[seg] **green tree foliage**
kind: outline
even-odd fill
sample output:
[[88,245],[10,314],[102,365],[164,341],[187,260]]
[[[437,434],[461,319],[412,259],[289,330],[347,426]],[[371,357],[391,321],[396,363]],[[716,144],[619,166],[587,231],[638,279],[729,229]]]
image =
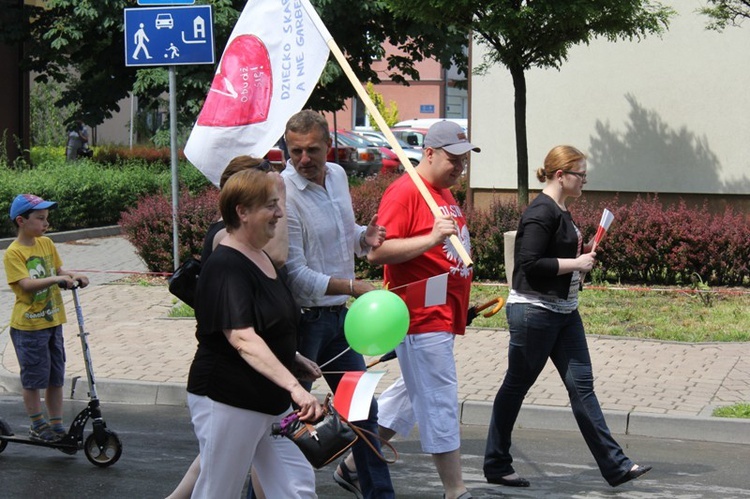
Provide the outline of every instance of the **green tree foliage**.
[[438,28],[443,27],[473,32],[477,42],[488,49],[486,59],[477,67],[480,72],[499,62],[510,71],[514,85],[515,97],[515,122],[519,203],[525,206],[528,202],[528,160],[526,122],[526,87],[525,72],[533,67],[559,69],[568,56],[571,47],[601,37],[611,41],[640,39],[648,34],[661,34],[668,26],[668,21],[675,11],[655,1],[642,0],[440,0],[387,0],[397,14],[408,16],[432,23]]
[[60,86],[53,83],[36,83],[32,88],[30,93],[31,129],[31,143],[35,146],[56,146],[65,145],[67,138],[65,120],[75,114],[75,110],[70,106],[57,107],[49,104],[59,100],[61,91]]
[[[398,107],[396,101],[391,101],[387,106],[382,95],[376,91],[371,81],[366,84],[366,91],[368,95],[388,126],[391,127],[399,121]],[[370,116],[370,122],[373,129],[379,132],[379,128],[375,120],[368,111],[368,116]]]
[[750,0],[707,0],[708,5],[700,10],[703,14],[708,15],[711,20],[708,26],[710,29],[714,29],[720,31],[729,26],[740,26],[744,20],[750,18]]
[[[161,68],[138,69],[124,66],[123,8],[137,6],[136,0],[47,0],[45,9],[28,6],[3,12],[3,31],[0,35],[0,42],[26,42],[26,69],[38,72],[37,81],[61,84],[60,98],[54,104],[58,106],[71,106],[77,112],[68,121],[79,118],[91,126],[98,125],[120,109],[118,102],[134,90],[141,103],[157,105],[158,97],[168,89],[167,69]],[[415,63],[433,56],[447,67],[454,63],[466,72],[467,61],[462,49],[467,40],[465,32],[437,27],[432,23],[414,19],[398,19],[383,0],[363,0],[354,4],[331,0],[312,0],[322,19],[348,59],[360,81],[380,82],[379,75],[370,68],[374,60],[384,56],[383,43],[389,42],[402,50],[403,54],[388,56],[388,78],[400,83],[419,78]],[[208,91],[215,69],[210,65],[176,66],[178,115],[181,124],[187,126],[194,122]],[[354,89],[332,58],[307,106],[314,109],[332,111],[341,109],[346,99],[354,95]],[[215,46],[220,54],[247,0],[197,0],[197,4],[211,4],[213,9]],[[6,31],[5,25],[15,28]]]

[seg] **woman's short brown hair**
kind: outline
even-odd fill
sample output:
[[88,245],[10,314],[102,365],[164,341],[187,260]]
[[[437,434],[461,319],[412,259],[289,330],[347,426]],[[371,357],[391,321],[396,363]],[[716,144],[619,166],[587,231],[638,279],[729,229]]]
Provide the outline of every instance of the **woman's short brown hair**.
[[228,180],[233,174],[250,169],[258,169],[265,172],[270,171],[271,167],[270,163],[266,159],[257,158],[247,155],[234,157],[228,164],[221,175],[219,187],[222,189]]
[[240,227],[240,220],[237,211],[237,206],[242,206],[250,210],[254,210],[266,204],[272,196],[276,181],[273,177],[257,169],[251,169],[238,172],[231,176],[222,189],[220,194],[219,203],[220,212],[229,233]]
[[555,172],[559,170],[568,171],[578,166],[579,162],[586,159],[585,155],[575,147],[567,145],[559,145],[550,150],[545,159],[543,168],[538,168],[536,172],[537,177],[540,182],[544,182],[554,176]]

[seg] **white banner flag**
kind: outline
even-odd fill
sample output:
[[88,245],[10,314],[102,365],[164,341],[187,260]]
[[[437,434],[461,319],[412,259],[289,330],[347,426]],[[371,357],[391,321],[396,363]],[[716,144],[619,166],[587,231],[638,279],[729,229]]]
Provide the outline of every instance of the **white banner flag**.
[[326,39],[318,32],[322,23],[309,2],[286,0],[248,0],[228,41],[204,104],[184,150],[186,157],[213,183],[218,186],[222,172],[231,159],[240,155],[263,157],[283,134],[287,120],[305,105],[317,82],[329,55]]

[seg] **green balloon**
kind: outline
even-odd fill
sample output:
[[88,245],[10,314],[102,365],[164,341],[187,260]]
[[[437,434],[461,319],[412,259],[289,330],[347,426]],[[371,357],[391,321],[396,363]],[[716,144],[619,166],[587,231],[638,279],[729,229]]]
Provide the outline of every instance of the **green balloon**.
[[394,293],[386,290],[373,290],[362,295],[353,302],[346,316],[344,326],[345,336],[352,349],[363,355],[372,356],[384,354],[394,349],[405,337],[409,327],[410,319],[408,308],[402,299]]

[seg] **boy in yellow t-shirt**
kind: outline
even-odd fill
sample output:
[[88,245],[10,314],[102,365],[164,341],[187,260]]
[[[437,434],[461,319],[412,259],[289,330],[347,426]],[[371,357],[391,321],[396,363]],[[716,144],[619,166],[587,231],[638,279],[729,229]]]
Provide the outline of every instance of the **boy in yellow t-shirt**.
[[[48,219],[49,210],[58,207],[56,202],[46,201],[32,194],[20,194],[13,200],[10,211],[10,217],[17,229],[17,237],[6,250],[4,257],[4,265],[9,285],[16,297],[10,324],[10,334],[20,365],[24,404],[31,421],[29,433],[32,439],[47,442],[57,441],[65,435],[62,419],[63,392],[65,361],[64,343],[61,326],[66,320],[60,288],[70,289],[77,280],[82,288],[89,284],[87,276],[66,272],[61,268],[62,262],[52,241],[44,235],[49,226]],[[49,423],[44,416],[40,392],[46,389],[44,398],[49,416]]]

